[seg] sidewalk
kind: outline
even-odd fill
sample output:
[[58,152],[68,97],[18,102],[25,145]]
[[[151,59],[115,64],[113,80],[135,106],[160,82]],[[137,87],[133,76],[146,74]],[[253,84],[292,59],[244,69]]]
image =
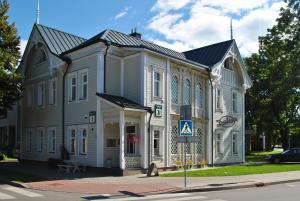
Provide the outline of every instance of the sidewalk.
[[192,177],[187,179],[187,188],[183,188],[184,181],[183,178],[152,177],[148,178],[143,175],[128,176],[122,177],[106,177],[84,178],[73,180],[60,180],[40,182],[26,183],[26,187],[34,189],[55,191],[76,192],[88,194],[124,194],[128,193],[135,194],[164,193],[162,192],[193,192],[208,191],[255,187],[273,184],[300,181],[300,171],[294,171],[292,172],[276,173],[240,176],[216,177]]
[[207,191],[254,187],[287,182],[300,181],[300,171],[296,171],[277,173],[262,174],[238,176],[214,177],[187,177],[187,188],[183,188],[184,182],[184,178],[180,177],[147,177],[144,175],[139,175],[119,177],[109,176],[104,176],[97,172],[91,172],[76,174],[58,174],[56,169],[51,169],[44,165],[31,163],[11,163],[0,163],[0,168],[4,168],[22,172],[36,174],[44,177],[46,181],[24,183],[25,187],[34,189],[43,190],[69,192],[73,192],[85,194],[109,194],[113,195],[126,194],[145,194],[169,192]]

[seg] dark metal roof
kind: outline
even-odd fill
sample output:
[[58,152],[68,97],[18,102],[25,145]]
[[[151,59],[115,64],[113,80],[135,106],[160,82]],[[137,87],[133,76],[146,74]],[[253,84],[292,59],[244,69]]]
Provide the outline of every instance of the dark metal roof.
[[96,95],[118,106],[123,108],[127,108],[143,110],[150,112],[151,110],[151,108],[147,107],[145,107],[141,105],[126,98],[119,96],[112,95],[104,93],[96,93]]
[[188,51],[184,52],[183,52],[186,58],[195,62],[206,65],[211,67],[213,66],[220,61],[221,61],[229,49],[233,42],[235,42],[234,39],[232,40],[230,40],[218,43],[203,47]]
[[[185,55],[184,54],[155,44],[123,33],[114,30],[108,29],[107,29],[74,48],[67,51],[62,54],[65,54],[77,50],[95,43],[99,42],[99,41],[107,43],[108,42],[112,44],[113,45],[120,47],[124,47],[143,48],[148,49],[162,54],[177,59],[199,66],[199,63],[196,62],[191,60],[186,59]],[[200,64],[202,68],[203,67],[206,68],[206,66]]]
[[45,42],[52,53],[58,55],[75,47],[87,40],[83,38],[78,36],[77,36],[61,31],[42,25],[38,24],[34,24],[42,36]]

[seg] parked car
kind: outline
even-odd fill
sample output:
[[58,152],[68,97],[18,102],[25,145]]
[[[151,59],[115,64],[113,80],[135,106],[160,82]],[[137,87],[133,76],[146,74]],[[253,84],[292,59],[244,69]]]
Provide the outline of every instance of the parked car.
[[291,148],[279,154],[276,154],[270,155],[265,159],[268,161],[272,163],[290,162],[300,162],[300,148]]

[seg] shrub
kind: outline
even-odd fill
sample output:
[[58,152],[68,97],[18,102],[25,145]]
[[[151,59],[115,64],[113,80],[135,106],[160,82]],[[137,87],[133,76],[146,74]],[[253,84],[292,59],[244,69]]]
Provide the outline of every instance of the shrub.
[[207,166],[207,164],[206,160],[202,159],[204,160],[202,160],[199,162],[200,168],[203,168]]

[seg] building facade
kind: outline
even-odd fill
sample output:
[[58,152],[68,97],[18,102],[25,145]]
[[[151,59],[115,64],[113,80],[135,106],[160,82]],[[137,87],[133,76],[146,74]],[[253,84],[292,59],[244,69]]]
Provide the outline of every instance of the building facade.
[[141,39],[137,32],[129,35],[108,29],[87,40],[80,37],[41,25],[35,24],[18,71],[24,76],[25,95],[21,103],[21,159],[45,161],[49,158],[59,158],[62,147],[66,148],[72,160],[92,167],[118,167],[123,170],[133,168],[147,168],[150,162],[155,162],[160,167],[170,167],[182,159],[183,145],[175,142],[179,132],[180,106],[190,104],[192,111],[193,135],[198,136],[201,140],[186,147],[188,158],[196,164],[205,159],[210,164],[244,162],[245,152],[244,94],[251,84],[234,39],[181,53],[154,44]]

